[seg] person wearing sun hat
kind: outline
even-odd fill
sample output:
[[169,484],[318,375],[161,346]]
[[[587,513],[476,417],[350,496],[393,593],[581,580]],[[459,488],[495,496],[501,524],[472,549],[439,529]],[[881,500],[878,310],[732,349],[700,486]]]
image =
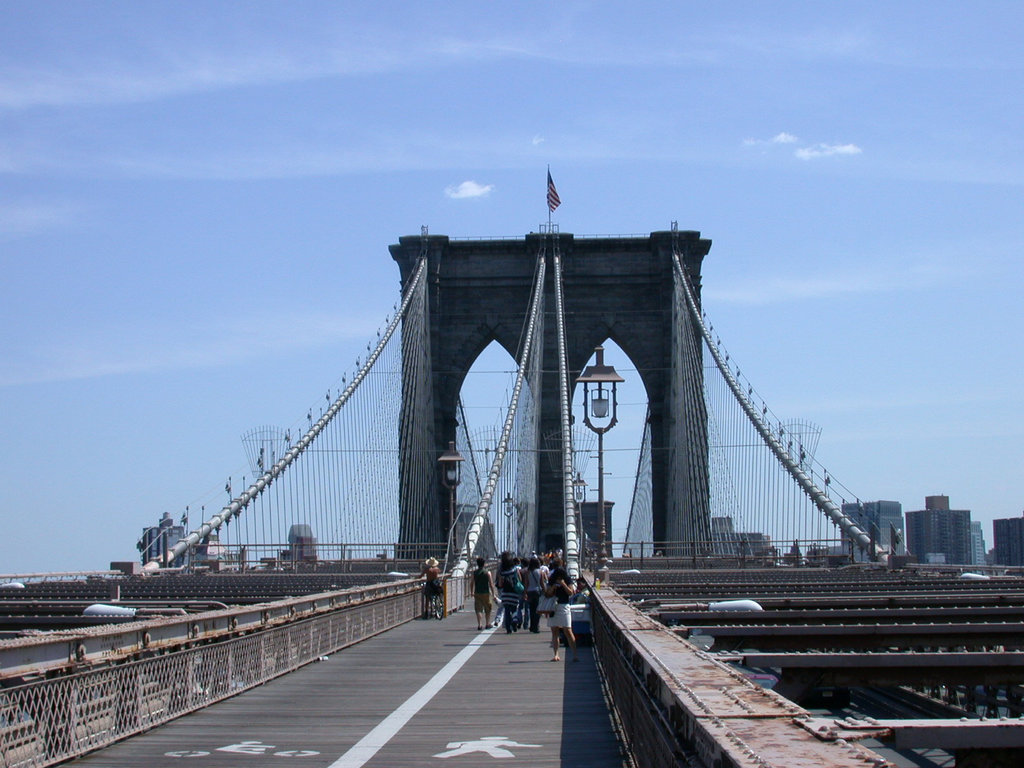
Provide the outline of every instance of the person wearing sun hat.
[[423,589],[423,614],[425,619],[427,616],[427,608],[431,595],[442,593],[441,572],[438,561],[435,557],[430,557],[425,561],[421,570],[420,577],[426,579]]

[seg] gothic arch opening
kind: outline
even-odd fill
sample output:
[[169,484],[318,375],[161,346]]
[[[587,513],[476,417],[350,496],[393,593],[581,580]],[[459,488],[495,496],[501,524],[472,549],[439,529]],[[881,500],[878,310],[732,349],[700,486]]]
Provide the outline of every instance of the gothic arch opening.
[[[492,338],[477,354],[463,377],[459,391],[460,409],[459,450],[466,459],[462,487],[459,494],[461,508],[478,502],[486,483],[501,433],[516,374],[516,362],[499,342]],[[515,469],[520,455],[512,445],[506,460],[507,464],[495,493],[497,504],[493,505],[491,513],[491,536],[493,554],[508,549],[515,549],[518,536],[519,522],[515,507]]]

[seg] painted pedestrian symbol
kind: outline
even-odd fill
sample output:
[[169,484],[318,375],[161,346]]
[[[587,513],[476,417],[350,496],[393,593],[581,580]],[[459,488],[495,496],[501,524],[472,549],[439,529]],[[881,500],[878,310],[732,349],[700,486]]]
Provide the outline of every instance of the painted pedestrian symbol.
[[522,744],[503,736],[495,736],[493,737],[486,737],[476,740],[449,742],[446,746],[448,751],[436,754],[435,757],[444,759],[476,753],[484,753],[494,758],[513,758],[517,756],[505,747],[528,748],[538,748],[543,745],[529,744]]

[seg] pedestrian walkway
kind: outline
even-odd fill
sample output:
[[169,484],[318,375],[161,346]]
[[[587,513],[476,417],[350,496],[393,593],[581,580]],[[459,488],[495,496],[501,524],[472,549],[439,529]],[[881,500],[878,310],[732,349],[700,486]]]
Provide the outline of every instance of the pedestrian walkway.
[[577,664],[565,648],[560,662],[551,662],[550,634],[544,626],[540,635],[522,631],[507,636],[502,629],[478,632],[473,612],[464,610],[443,620],[413,621],[236,697],[80,759],[72,764],[93,767],[255,768],[260,766],[316,768],[501,766],[623,768],[625,763],[602,692],[591,648],[581,646]]

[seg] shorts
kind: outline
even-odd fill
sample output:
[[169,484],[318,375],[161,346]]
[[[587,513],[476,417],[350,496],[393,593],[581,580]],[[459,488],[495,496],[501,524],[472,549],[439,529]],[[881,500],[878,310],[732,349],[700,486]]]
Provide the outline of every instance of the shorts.
[[486,613],[492,611],[492,600],[490,594],[474,594],[474,611],[477,613]]
[[557,603],[555,607],[554,612],[548,619],[548,624],[549,628],[561,628],[559,627],[571,628],[571,611],[569,603]]

